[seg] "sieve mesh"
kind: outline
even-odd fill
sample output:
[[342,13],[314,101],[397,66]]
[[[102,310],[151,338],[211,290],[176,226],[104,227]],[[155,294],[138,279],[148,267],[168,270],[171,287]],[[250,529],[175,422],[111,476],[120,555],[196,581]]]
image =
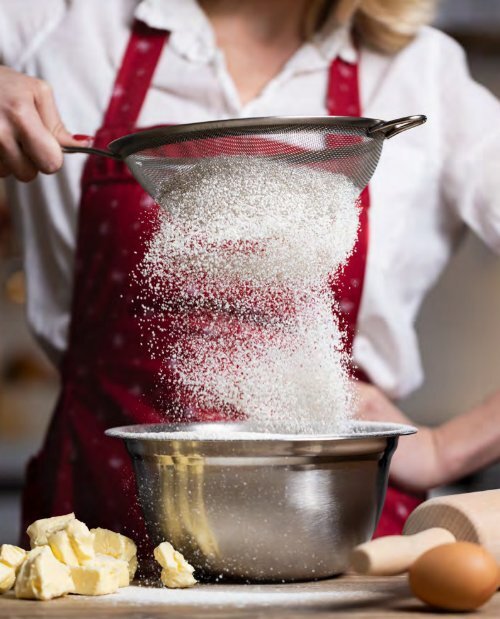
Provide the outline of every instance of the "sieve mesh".
[[219,157],[258,158],[281,163],[285,166],[295,166],[308,167],[346,176],[361,190],[367,185],[375,170],[380,157],[385,136],[381,133],[370,134],[368,130],[375,122],[368,119],[352,119],[326,117],[311,119],[256,119],[252,121],[226,121],[157,129],[125,137],[110,145],[111,150],[123,157],[135,178],[149,194],[156,199],[161,186],[170,180],[171,176],[185,172],[202,159],[211,159]]

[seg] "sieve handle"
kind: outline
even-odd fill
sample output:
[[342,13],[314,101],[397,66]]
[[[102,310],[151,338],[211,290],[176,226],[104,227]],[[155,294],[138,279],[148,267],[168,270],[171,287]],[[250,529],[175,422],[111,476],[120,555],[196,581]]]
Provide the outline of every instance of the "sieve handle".
[[91,147],[63,147],[62,149],[63,153],[70,154],[76,153],[91,154],[105,157],[117,160],[121,160],[120,156],[115,154],[108,150],[104,150]]
[[385,138],[389,139],[404,131],[421,125],[426,122],[427,119],[425,115],[416,115],[412,116],[401,118],[390,121],[379,123],[368,129],[367,133],[369,137],[376,137],[380,135]]

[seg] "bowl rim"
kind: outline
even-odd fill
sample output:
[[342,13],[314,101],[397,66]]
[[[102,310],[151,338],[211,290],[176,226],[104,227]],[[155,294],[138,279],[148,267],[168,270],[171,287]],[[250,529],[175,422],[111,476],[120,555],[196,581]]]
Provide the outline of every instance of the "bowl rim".
[[[243,422],[219,422],[202,423],[184,422],[172,424],[167,423],[159,424],[137,424],[110,428],[105,431],[106,436],[130,441],[143,442],[163,442],[218,443],[239,442],[256,443],[285,441],[295,443],[359,441],[368,439],[387,438],[393,438],[415,434],[419,430],[411,425],[388,422],[356,421],[351,423],[356,431],[348,433],[328,434],[272,434],[249,429]],[[202,430],[208,426],[213,429],[217,426],[218,434],[196,435],[196,430]],[[228,432],[220,432],[222,427]]]

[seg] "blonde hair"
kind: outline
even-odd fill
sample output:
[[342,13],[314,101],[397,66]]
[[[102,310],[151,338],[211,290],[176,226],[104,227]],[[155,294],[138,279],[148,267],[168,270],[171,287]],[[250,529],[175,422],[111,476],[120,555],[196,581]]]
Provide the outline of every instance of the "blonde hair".
[[305,23],[305,34],[308,38],[323,27],[330,24],[337,26],[351,23],[354,35],[360,43],[383,53],[392,54],[401,50],[415,37],[421,27],[430,23],[434,16],[437,0],[311,0]]

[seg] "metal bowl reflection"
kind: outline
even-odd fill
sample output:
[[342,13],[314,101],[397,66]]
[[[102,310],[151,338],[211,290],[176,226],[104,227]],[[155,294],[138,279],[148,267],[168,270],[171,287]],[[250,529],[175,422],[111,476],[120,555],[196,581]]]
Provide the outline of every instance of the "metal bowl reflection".
[[194,565],[198,577],[206,580],[235,579],[253,582],[310,580],[328,577],[344,572],[353,546],[368,540],[374,532],[384,500],[391,457],[397,445],[399,436],[416,432],[413,427],[383,423],[354,423],[349,434],[326,436],[282,435],[276,437],[248,432],[244,424],[215,424],[150,425],[116,428],[106,431],[109,436],[123,439],[133,460],[139,497],[154,544],[168,540]]

